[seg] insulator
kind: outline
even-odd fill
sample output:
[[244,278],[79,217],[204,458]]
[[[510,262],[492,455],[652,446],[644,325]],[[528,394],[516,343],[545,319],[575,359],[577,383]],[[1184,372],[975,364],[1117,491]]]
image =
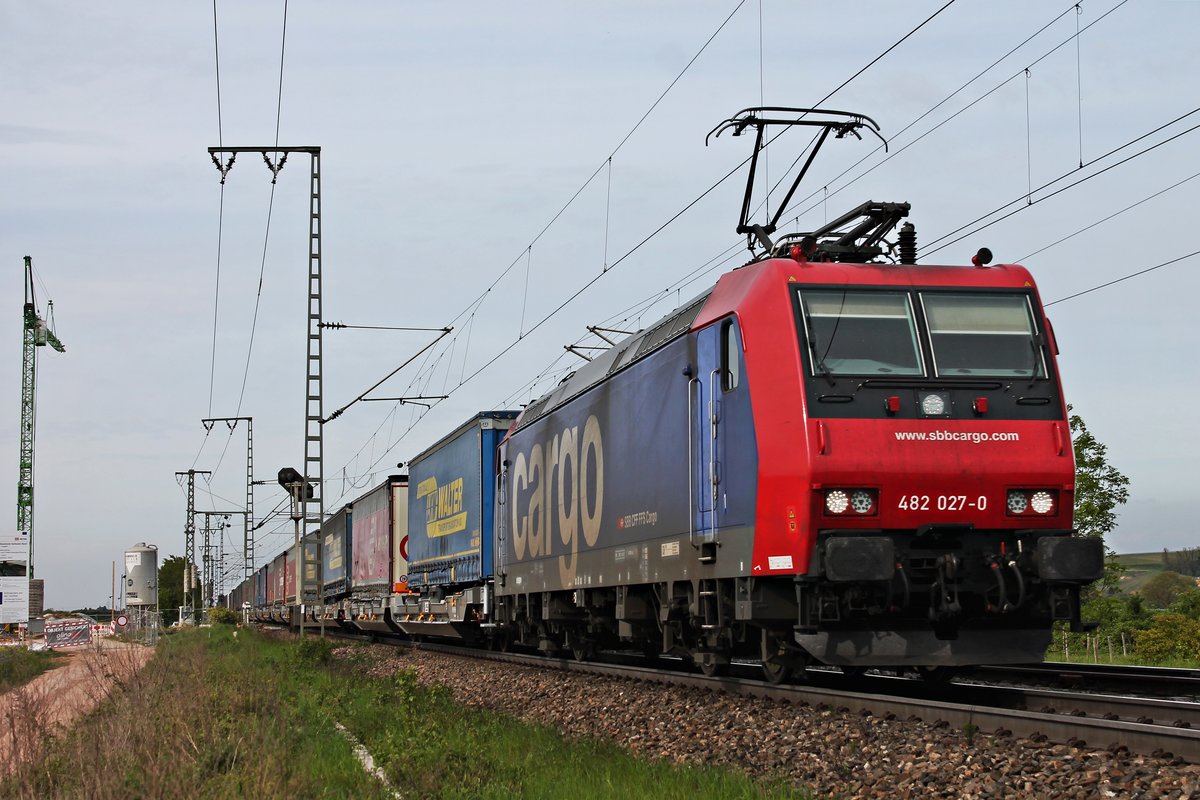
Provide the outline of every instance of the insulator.
[[911,222],[906,222],[901,227],[898,234],[899,256],[899,261],[901,264],[910,265],[916,264],[917,251],[915,227]]

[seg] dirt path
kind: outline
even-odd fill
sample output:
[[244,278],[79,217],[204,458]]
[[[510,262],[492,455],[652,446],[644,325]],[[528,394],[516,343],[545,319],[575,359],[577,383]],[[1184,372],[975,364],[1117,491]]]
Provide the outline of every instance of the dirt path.
[[67,663],[40,675],[25,685],[0,695],[0,772],[9,772],[22,762],[36,758],[40,752],[44,736],[69,727],[78,717],[96,707],[109,692],[116,681],[126,679],[143,666],[153,653],[153,649],[140,645],[102,639],[91,645],[64,651],[71,655]]

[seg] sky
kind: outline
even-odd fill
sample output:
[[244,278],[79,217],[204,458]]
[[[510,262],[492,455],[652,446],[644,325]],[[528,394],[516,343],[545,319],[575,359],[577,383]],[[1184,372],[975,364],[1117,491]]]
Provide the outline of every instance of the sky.
[[[586,325],[633,330],[658,318],[746,259],[736,230],[751,140],[705,134],[749,105],[818,106],[863,113],[879,122],[889,153],[869,138],[828,141],[785,216],[792,230],[809,230],[867,200],[911,202],[922,263],[965,264],[980,246],[1033,271],[1057,336],[1065,393],[1131,486],[1108,544],[1121,553],[1200,545],[1189,498],[1200,431],[1182,409],[1195,396],[1198,272],[1192,207],[1198,181],[1200,3],[1170,0],[1057,2],[784,2],[780,0],[557,3],[293,2],[285,2],[0,2],[0,320],[0,398],[11,402],[0,440],[0,485],[17,486],[23,256],[33,256],[41,313],[53,299],[54,327],[67,352],[38,351],[35,565],[50,608],[107,605],[112,566],[129,546],[149,541],[164,557],[183,553],[187,500],[175,472],[198,469],[196,509],[206,512],[244,507],[246,429],[204,431],[203,417],[252,416],[258,521],[280,508],[277,469],[303,463],[309,157],[294,153],[274,183],[260,157],[239,155],[222,188],[209,146],[321,146],[324,320],[348,325],[453,329],[372,396],[450,395],[431,407],[358,402],[324,427],[327,511],[358,497],[476,411],[526,404],[580,362],[564,345],[595,342]],[[325,414],[344,405],[435,340],[435,332],[345,328],[324,332]],[[808,137],[795,130],[770,146],[755,202],[802,153]],[[259,565],[292,538],[287,516],[273,516],[255,533]],[[241,523],[223,534],[232,581],[240,577]],[[1143,270],[1148,272],[1077,297],[1071,296]]]

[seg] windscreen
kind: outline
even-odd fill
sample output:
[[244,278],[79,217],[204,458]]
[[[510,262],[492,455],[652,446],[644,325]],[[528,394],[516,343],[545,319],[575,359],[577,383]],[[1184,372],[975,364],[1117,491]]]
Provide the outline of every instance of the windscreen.
[[928,324],[935,372],[939,376],[1045,377],[1045,365],[1036,338],[1033,317],[1027,297],[1022,294],[962,294],[925,292],[921,296],[921,301]]
[[800,294],[814,374],[916,376],[924,373],[909,294],[902,292],[836,290],[804,290]]

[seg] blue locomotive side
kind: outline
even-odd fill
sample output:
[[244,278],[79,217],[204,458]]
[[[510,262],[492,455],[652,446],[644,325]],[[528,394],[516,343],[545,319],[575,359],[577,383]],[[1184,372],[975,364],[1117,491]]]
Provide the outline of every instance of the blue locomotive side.
[[[498,567],[497,594],[502,595],[657,581],[684,570],[704,543],[719,537],[719,528],[747,530],[754,522],[755,447],[748,400],[735,403],[712,388],[706,342],[694,336],[683,336],[620,371],[587,379],[590,387],[531,420],[522,419],[506,444],[500,527],[502,554]],[[724,438],[712,435],[719,424],[728,428],[736,417],[739,435],[727,449]],[[711,476],[721,473],[742,491],[713,493]]]

